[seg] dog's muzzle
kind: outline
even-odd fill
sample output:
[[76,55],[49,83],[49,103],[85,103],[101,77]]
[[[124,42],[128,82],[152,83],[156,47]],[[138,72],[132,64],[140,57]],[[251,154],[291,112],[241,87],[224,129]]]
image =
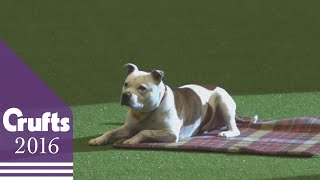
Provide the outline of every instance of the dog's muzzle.
[[132,94],[128,92],[126,92],[122,94],[121,99],[121,105],[124,105],[129,106],[130,105],[130,101]]

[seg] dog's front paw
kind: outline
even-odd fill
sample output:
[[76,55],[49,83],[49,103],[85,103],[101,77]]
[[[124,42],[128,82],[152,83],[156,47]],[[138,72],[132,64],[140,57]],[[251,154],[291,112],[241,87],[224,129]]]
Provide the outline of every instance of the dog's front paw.
[[97,146],[101,145],[106,144],[106,141],[100,137],[94,139],[92,139],[87,143],[92,146]]
[[224,131],[222,132],[221,132],[217,135],[221,137],[228,138],[238,136],[240,135],[240,131]]

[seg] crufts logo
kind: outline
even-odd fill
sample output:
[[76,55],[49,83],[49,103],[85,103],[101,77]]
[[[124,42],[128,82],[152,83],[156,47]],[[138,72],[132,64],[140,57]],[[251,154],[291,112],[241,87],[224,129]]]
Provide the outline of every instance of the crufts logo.
[[[54,113],[48,112],[43,113],[42,117],[36,118],[24,117],[22,112],[20,109],[16,108],[11,108],[7,110],[6,111],[3,116],[3,124],[6,130],[10,132],[25,131],[25,127],[27,130],[31,132],[42,131],[46,132],[46,131],[52,130],[54,132],[66,132],[70,130],[69,119],[70,118],[65,117],[60,119],[58,116],[58,113]],[[12,117],[10,121],[10,116],[14,116],[18,118],[13,123]],[[51,125],[51,130],[50,129],[50,123]]]

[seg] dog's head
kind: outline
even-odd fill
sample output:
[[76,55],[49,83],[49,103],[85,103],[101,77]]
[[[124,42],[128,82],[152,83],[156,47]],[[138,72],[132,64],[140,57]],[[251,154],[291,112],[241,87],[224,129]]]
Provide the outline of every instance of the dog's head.
[[163,75],[164,77],[164,72],[160,70],[154,70],[150,72],[139,71],[138,67],[136,65],[129,63],[124,66],[127,70],[127,76],[123,85],[121,99],[121,105],[125,105],[137,111],[144,112],[149,112],[153,110],[158,107],[164,94],[165,89],[165,85],[162,81]]

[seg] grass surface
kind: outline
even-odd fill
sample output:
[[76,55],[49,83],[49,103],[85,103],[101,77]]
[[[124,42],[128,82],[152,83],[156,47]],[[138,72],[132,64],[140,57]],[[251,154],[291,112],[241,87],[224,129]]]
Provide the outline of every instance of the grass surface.
[[[126,108],[122,107],[117,103],[102,104],[73,107],[74,115],[74,151],[75,179],[185,179],[272,179],[277,178],[316,179],[320,179],[320,156],[309,158],[297,158],[231,154],[217,153],[182,152],[138,150],[124,150],[116,149],[109,145],[98,147],[89,147],[86,142],[92,137],[94,137],[106,131],[117,127],[124,123]],[[320,92],[308,93],[276,94],[266,95],[238,96],[234,97],[238,105],[237,114],[247,116],[258,114],[261,119],[274,119],[299,116],[312,115],[320,115]]]

